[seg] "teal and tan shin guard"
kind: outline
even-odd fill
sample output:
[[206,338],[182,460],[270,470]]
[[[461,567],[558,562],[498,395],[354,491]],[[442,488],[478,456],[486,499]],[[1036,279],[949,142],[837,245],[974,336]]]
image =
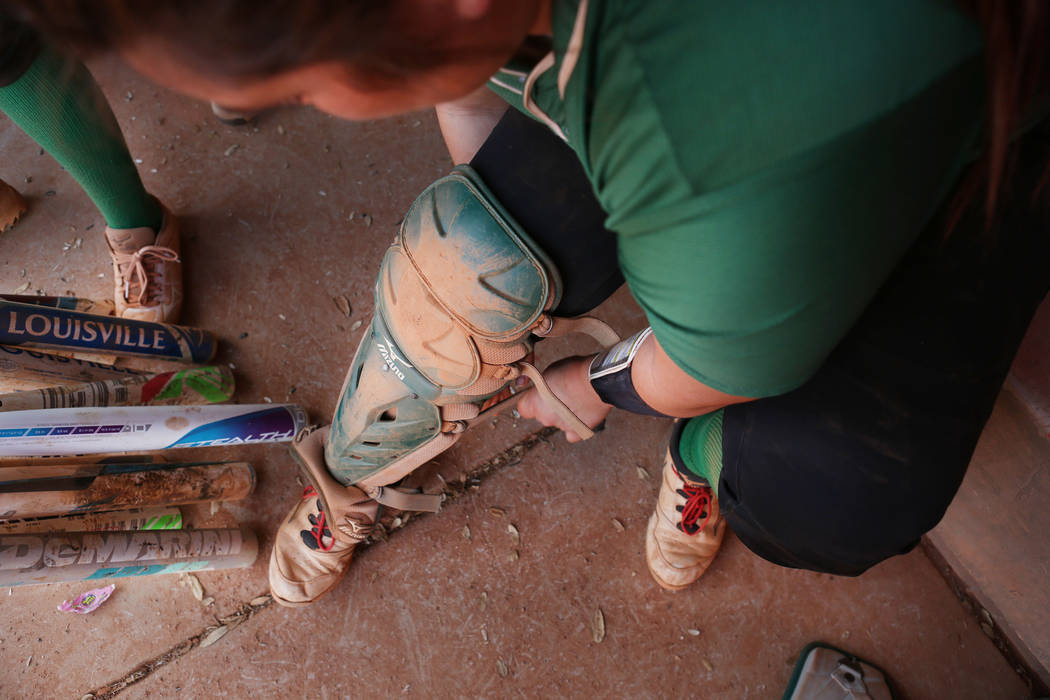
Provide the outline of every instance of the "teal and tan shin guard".
[[513,380],[524,375],[577,426],[576,430],[585,438],[593,433],[550,393],[537,370],[527,362],[535,338],[584,331],[606,346],[619,340],[607,325],[593,318],[565,319],[552,317],[549,312],[559,300],[560,280],[551,262],[495,200],[474,171],[462,165],[427,188],[410,207],[396,239],[382,261],[375,289],[375,315],[359,346],[342,389],[325,448],[325,463],[330,474],[344,486],[354,485],[380,503],[407,510],[437,510],[439,497],[403,493],[389,486],[454,444],[471,419],[509,396]]

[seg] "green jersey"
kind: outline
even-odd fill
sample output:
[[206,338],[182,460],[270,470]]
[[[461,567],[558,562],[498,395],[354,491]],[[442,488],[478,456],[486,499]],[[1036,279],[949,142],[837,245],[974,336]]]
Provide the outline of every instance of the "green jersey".
[[858,317],[945,196],[980,140],[985,102],[980,28],[946,0],[833,0],[791,3],[745,0],[730,2],[654,0],[553,0],[553,52],[522,71],[509,67],[494,75],[489,86],[563,137],[578,155],[618,239],[620,265],[661,346],[681,368],[706,385],[731,394],[758,397],[787,392],[810,378]]

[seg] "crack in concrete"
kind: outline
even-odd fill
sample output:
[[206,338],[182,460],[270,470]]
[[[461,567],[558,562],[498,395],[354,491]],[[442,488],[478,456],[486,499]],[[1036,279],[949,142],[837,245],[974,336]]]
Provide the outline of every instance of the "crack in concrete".
[[[205,628],[168,650],[140,664],[122,677],[83,695],[80,700],[108,700],[170,663],[198,648],[205,639],[221,626],[225,625],[227,634],[264,609],[272,607],[273,601],[269,595],[262,595],[241,604],[234,613],[217,619],[218,624]],[[503,469],[519,464],[527,453],[542,443],[550,443],[549,439],[559,429],[548,427],[532,433],[467,472],[466,479],[452,482],[443,481],[443,503],[450,503],[476,490],[483,478]],[[360,545],[363,549],[388,539],[388,530],[377,523],[378,537]],[[400,525],[392,530],[404,529],[411,519],[404,517]],[[412,513],[411,521],[420,520],[429,514]]]

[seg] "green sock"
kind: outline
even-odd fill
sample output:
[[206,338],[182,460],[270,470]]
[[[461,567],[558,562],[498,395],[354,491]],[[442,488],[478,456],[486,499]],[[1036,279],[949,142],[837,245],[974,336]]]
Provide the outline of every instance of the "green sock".
[[681,434],[678,447],[680,455],[690,473],[695,476],[705,479],[717,495],[719,479],[722,468],[722,439],[723,409],[691,419],[685,426]]
[[97,207],[110,227],[119,228],[149,227],[159,231],[163,215],[160,206],[146,191],[130,155],[118,124],[105,98],[90,73],[82,63],[45,47],[26,71],[17,81],[0,89],[0,109],[59,162],[82,187]]

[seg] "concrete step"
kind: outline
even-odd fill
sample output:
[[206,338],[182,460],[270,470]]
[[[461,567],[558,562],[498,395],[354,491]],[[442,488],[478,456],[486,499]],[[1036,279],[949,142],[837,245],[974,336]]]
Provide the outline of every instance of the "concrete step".
[[1050,507],[1050,377],[1050,303],[1043,304],[1020,350],[958,494],[941,523],[927,537],[927,551],[940,563],[959,594],[978,606],[982,629],[1030,672],[1034,686],[1050,687]]

